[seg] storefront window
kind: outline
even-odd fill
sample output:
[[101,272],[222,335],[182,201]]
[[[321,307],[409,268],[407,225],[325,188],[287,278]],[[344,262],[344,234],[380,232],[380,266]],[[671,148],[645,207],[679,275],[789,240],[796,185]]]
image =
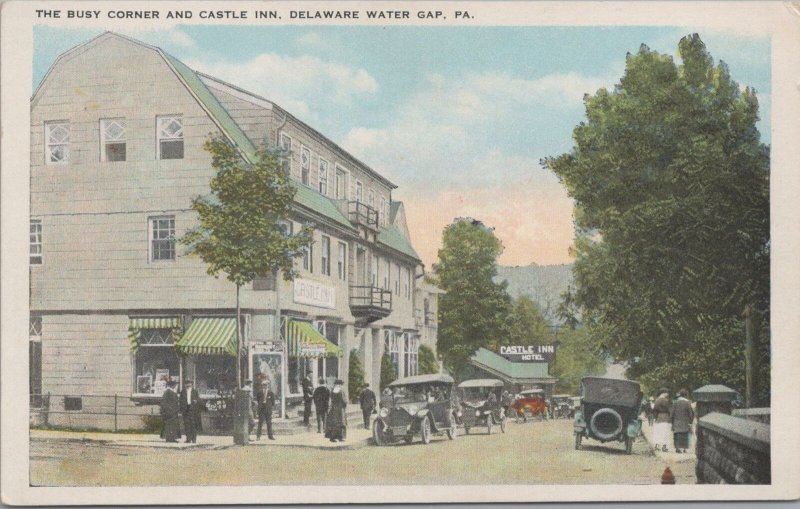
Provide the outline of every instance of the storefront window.
[[400,348],[398,335],[395,331],[389,330],[384,330],[385,342],[385,350],[389,355],[395,370],[395,374],[399,376]]
[[404,334],[405,352],[405,376],[413,376],[418,374],[418,339],[415,335],[408,333]]
[[157,396],[162,395],[169,380],[180,381],[180,362],[179,357],[174,347],[174,341],[172,335],[172,329],[166,328],[162,329],[142,329],[139,338],[139,345],[135,355],[136,376],[135,394],[151,394]]
[[312,374],[312,363],[317,359],[290,357],[288,361],[288,390],[290,395],[298,395],[302,394],[302,388],[301,383],[306,374]]
[[233,357],[226,355],[221,355],[211,356],[201,355],[193,358],[194,364],[194,384],[201,396],[216,396],[222,393],[231,393],[236,387],[236,362]]

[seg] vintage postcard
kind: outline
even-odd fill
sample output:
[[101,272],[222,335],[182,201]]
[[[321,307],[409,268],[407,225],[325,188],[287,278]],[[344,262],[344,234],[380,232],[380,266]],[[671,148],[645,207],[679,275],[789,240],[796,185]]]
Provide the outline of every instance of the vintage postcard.
[[2,500],[7,504],[344,503],[797,499],[798,350],[797,163],[800,157],[800,6],[795,2],[102,2],[8,2],[2,7]]

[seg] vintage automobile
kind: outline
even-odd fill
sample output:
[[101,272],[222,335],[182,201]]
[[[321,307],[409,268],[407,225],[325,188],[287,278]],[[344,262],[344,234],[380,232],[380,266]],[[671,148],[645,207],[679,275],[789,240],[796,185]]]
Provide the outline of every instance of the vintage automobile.
[[572,418],[572,404],[569,395],[560,394],[558,395],[553,395],[551,399],[551,417],[556,419],[563,418]]
[[639,435],[641,428],[641,420],[638,415],[643,395],[638,382],[619,379],[596,377],[583,377],[581,381],[581,408],[575,412],[574,426],[575,448],[579,451],[583,438],[590,438],[604,442],[615,441],[624,442],[626,453],[631,454],[634,440]]
[[373,438],[377,446],[387,445],[402,439],[407,443],[411,443],[415,436],[419,435],[423,443],[428,444],[433,434],[446,434],[449,439],[456,439],[458,432],[458,406],[457,397],[454,393],[454,381],[451,376],[440,374],[431,374],[406,377],[396,380],[387,386],[388,390],[381,398],[380,411],[373,424]]
[[[499,405],[504,387],[502,380],[492,379],[475,379],[462,382],[458,385],[458,389],[461,406],[460,422],[467,434],[474,428],[478,426],[486,426],[488,434],[492,434],[493,425],[500,425],[501,432],[505,433],[506,425],[506,417],[504,409]],[[489,394],[494,395],[492,399]]]
[[528,414],[532,417],[538,416],[542,420],[547,419],[549,412],[544,390],[540,389],[522,390],[512,404],[511,408],[515,411],[518,418],[522,418],[526,423]]

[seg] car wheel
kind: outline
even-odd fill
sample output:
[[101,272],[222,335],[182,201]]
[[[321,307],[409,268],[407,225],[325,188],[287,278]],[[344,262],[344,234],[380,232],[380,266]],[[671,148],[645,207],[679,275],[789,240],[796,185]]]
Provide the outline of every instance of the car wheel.
[[575,448],[576,450],[580,450],[581,447],[582,435],[577,433],[575,435]]
[[420,425],[421,431],[421,439],[424,444],[429,444],[431,440],[431,428],[429,419],[427,417],[422,420]]
[[465,433],[465,434],[469,435],[470,429],[470,427],[466,426],[464,427]]
[[373,425],[373,438],[377,446],[383,446],[388,444],[388,438],[385,432],[385,425],[383,421],[379,419],[376,419]]
[[507,418],[502,418],[500,421],[500,428],[502,433],[505,433],[506,429],[506,424]]
[[634,440],[632,437],[626,436],[625,441],[625,449],[627,454],[631,454]]
[[453,439],[457,438],[458,432],[458,428],[455,415],[451,413],[451,426],[447,431],[447,435],[450,440],[455,440]]

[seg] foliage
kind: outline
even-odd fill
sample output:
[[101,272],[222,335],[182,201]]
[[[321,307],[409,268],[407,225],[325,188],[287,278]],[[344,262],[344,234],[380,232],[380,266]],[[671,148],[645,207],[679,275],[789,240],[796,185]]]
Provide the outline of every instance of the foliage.
[[350,401],[353,403],[357,402],[361,392],[365,386],[365,373],[363,365],[356,349],[352,349],[349,354],[348,369],[348,393],[350,396]]
[[508,335],[501,338],[495,338],[497,344],[490,344],[496,352],[498,344],[515,345],[538,345],[553,342],[553,335],[549,325],[536,303],[527,296],[520,296],[514,302],[508,321]]
[[[630,363],[629,376],[643,378],[653,383],[694,388],[713,381],[735,385],[742,375],[740,347],[744,341],[741,315],[746,306],[753,305],[762,319],[761,337],[769,337],[769,149],[758,141],[758,103],[755,92],[732,81],[725,63],[715,63],[696,33],[679,41],[680,65],[643,45],[636,54],[628,54],[624,75],[613,91],[600,90],[593,96],[585,96],[586,119],[573,130],[575,145],[571,152],[543,160],[543,165],[557,174],[576,203],[575,220],[577,229],[574,302],[565,303],[564,318],[578,316],[568,311],[575,306],[598,343],[618,359]],[[761,387],[768,387],[767,369],[759,372]]]
[[434,374],[439,372],[439,366],[433,351],[432,349],[425,345],[420,345],[418,352],[418,374]]
[[574,329],[568,328],[562,328],[557,337],[558,345],[554,362],[550,365],[550,374],[558,378],[557,386],[559,392],[577,394],[582,376],[602,375],[606,368],[605,358],[599,346],[593,339],[588,328],[579,327]]
[[380,390],[383,391],[385,387],[395,380],[397,379],[397,371],[388,353],[384,353],[381,358],[380,371]]
[[442,356],[449,371],[456,376],[476,350],[505,335],[511,302],[503,284],[497,284],[492,281],[497,272],[496,260],[502,251],[502,246],[491,229],[476,220],[459,218],[444,229],[442,247],[438,252],[439,262],[435,268],[438,284],[446,293],[439,297],[439,320],[438,351]]

